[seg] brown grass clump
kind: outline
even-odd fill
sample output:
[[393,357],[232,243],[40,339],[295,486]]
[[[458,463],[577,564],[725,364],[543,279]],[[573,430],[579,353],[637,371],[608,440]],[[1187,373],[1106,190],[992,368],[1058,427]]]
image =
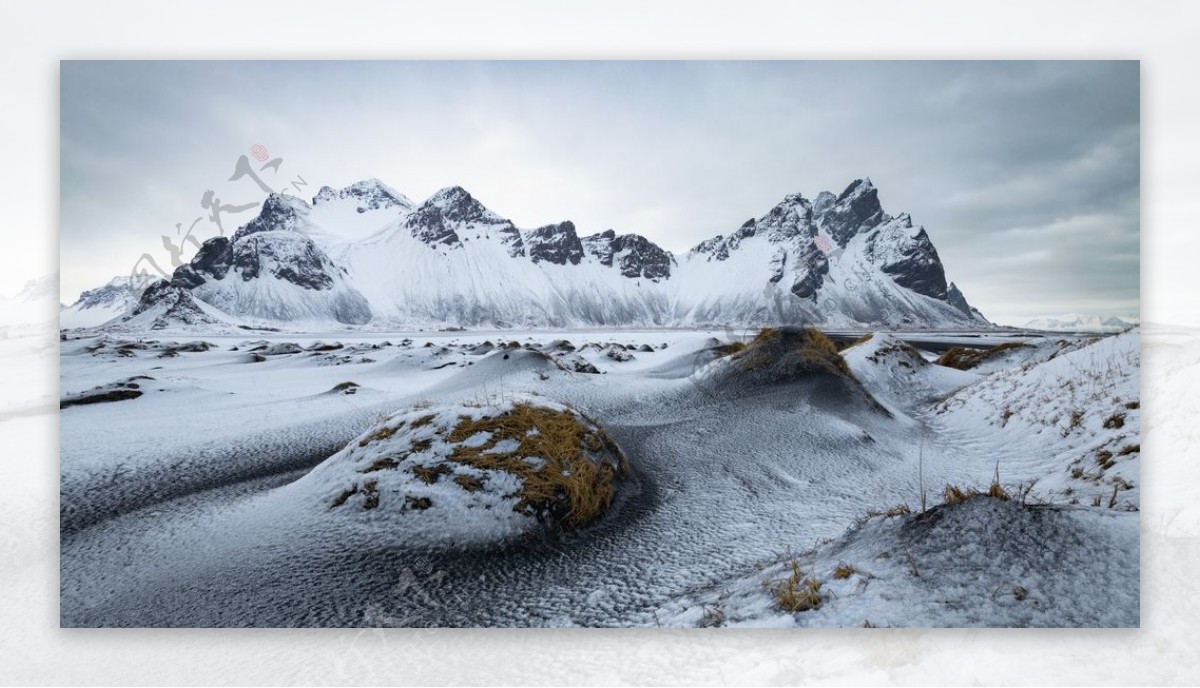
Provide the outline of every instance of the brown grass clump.
[[463,474],[455,475],[454,482],[468,492],[475,492],[481,490],[483,487],[483,480],[476,477]]
[[412,428],[419,428],[427,425],[431,423],[435,418],[435,414],[427,414],[429,415],[422,416],[414,420],[411,425]]
[[1124,408],[1131,410],[1135,410],[1140,408],[1140,401],[1134,400],[1124,404]]
[[1106,429],[1121,429],[1124,425],[1124,414],[1120,412],[1115,412],[1103,421],[1103,427]]
[[868,516],[882,516],[888,518],[890,518],[907,515],[911,514],[911,508],[906,504],[898,504],[884,511],[868,511]]
[[817,609],[821,606],[822,600],[820,593],[821,585],[820,581],[811,577],[805,577],[798,562],[794,561],[790,564],[791,572],[788,578],[775,586],[772,591],[777,605],[783,610],[794,613]]
[[338,494],[331,503],[331,509],[344,505],[349,498],[358,492],[358,486],[355,484]]
[[983,349],[963,347],[953,347],[942,354],[935,362],[940,365],[961,370],[967,370],[976,367],[986,361],[999,356],[1008,351],[1026,347],[1028,345],[1018,342],[1005,342],[989,349]]
[[363,510],[371,510],[377,508],[379,504],[379,493],[377,487],[377,482],[374,480],[366,482],[363,486],[364,499],[363,504]]
[[434,466],[416,466],[412,468],[412,473],[427,485],[436,483],[442,475],[448,475],[452,473],[452,469],[442,463]]
[[[596,519],[611,503],[614,496],[614,480],[618,471],[628,472],[627,459],[614,442],[603,431],[586,427],[571,411],[549,409],[522,403],[496,416],[478,419],[463,417],[447,436],[449,442],[458,444],[449,457],[451,461],[484,470],[501,470],[517,476],[523,481],[516,510],[553,518],[569,526],[582,526]],[[488,439],[478,447],[468,447],[460,443],[481,432],[489,433]],[[511,452],[495,452],[494,447],[503,440],[515,440],[519,445]],[[602,454],[606,451],[617,457],[616,463],[606,460]],[[529,461],[533,457],[541,458],[541,466]]]
[[964,490],[954,485],[948,485],[944,488],[943,495],[943,502],[946,504],[956,504],[964,502],[970,498],[977,495],[978,493],[969,489]]
[[982,491],[974,487],[962,488],[955,485],[947,485],[943,491],[943,503],[951,505],[961,503],[976,497],[984,496],[1003,501],[1011,501],[1011,495],[1001,486],[999,482],[993,481],[987,490]]
[[424,510],[430,508],[432,505],[432,500],[428,497],[416,497],[411,495],[407,495],[405,501],[405,508],[419,510]]
[[1008,501],[1012,498],[1007,491],[997,482],[993,482],[989,487],[985,494],[991,498],[1003,501]]
[[1116,453],[1121,456],[1127,456],[1136,453],[1140,453],[1140,444],[1128,444],[1123,446],[1120,450]]
[[804,331],[807,336],[807,343],[801,350],[802,355],[808,360],[819,365],[824,364],[832,364],[837,371],[851,378],[852,374],[847,363],[841,355],[835,343],[819,330],[814,328],[808,328]]
[[909,515],[913,512],[908,505],[903,503],[891,507],[883,511],[877,510],[868,510],[864,516],[858,518],[854,523],[855,527],[859,527],[865,524],[873,518],[891,518]]
[[713,347],[713,351],[717,353],[719,357],[723,357],[739,353],[745,350],[747,346],[746,342],[736,341],[725,343]]
[[1107,470],[1115,465],[1112,452],[1107,450],[1099,450],[1096,455],[1096,462],[1102,470]]
[[832,574],[833,579],[844,580],[856,573],[856,569],[852,566],[841,562],[834,570]]
[[373,433],[359,442],[359,447],[365,447],[372,442],[385,440],[390,438],[397,432],[404,427],[404,423],[402,421],[394,427],[389,427],[385,426],[378,429]]
[[1076,428],[1081,426],[1084,416],[1084,411],[1080,409],[1077,409],[1071,412],[1070,420],[1068,430]]
[[368,467],[360,471],[362,473],[369,473],[383,470],[394,469],[398,466],[398,462],[394,458],[388,457],[384,457],[375,461]]
[[873,333],[867,333],[850,342],[840,342],[836,343],[837,349],[840,352],[867,342],[873,338]]
[[[804,338],[797,351],[804,362],[819,370],[854,378],[847,363],[842,357],[836,344],[817,328],[806,328],[802,332]],[[775,362],[773,357],[779,355],[778,350],[773,350],[771,344],[782,336],[781,330],[777,328],[763,328],[740,355],[739,360],[744,370],[751,371],[763,369]]]

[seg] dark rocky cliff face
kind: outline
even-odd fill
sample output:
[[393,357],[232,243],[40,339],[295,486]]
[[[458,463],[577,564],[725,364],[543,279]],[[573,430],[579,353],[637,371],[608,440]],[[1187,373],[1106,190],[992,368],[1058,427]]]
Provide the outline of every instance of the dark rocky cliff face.
[[828,233],[837,244],[844,248],[851,238],[878,225],[886,218],[879,201],[877,189],[867,180],[860,180],[853,181],[828,207],[823,208],[817,219],[818,226]]
[[868,237],[868,255],[875,259],[881,270],[899,285],[920,294],[941,300],[947,300],[947,285],[943,266],[936,250],[923,227],[913,234],[911,221],[907,215],[902,215]]
[[574,224],[568,221],[558,224],[545,226],[526,232],[523,238],[528,257],[535,263],[544,262],[560,265],[578,265],[584,256],[583,246],[576,232]]
[[616,266],[622,276],[632,279],[647,279],[656,282],[670,278],[675,259],[671,254],[641,235],[635,234],[617,235],[612,229],[583,238],[583,242],[586,252],[596,258],[601,264],[609,267]]

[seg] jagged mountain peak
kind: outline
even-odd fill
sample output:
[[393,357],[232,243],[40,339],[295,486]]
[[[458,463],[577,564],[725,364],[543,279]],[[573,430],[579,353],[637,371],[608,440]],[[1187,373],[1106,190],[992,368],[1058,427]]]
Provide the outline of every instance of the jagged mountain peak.
[[821,213],[816,219],[819,227],[827,233],[840,246],[844,248],[851,239],[861,232],[870,229],[888,219],[882,208],[878,195],[878,190],[869,179],[858,179],[853,182],[827,207],[823,207]]
[[461,186],[450,186],[438,191],[422,204],[421,208],[431,208],[436,209],[448,220],[455,222],[467,222],[498,223],[508,221],[486,207]]
[[793,193],[788,195],[761,217],[748,219],[738,229],[727,236],[720,235],[700,243],[691,250],[689,254],[705,254],[708,260],[726,261],[732,252],[738,250],[743,241],[756,237],[763,237],[774,245],[800,237],[810,241],[816,234],[816,229],[813,223],[813,214],[812,203],[800,193]]
[[372,210],[388,208],[399,208],[403,210],[411,210],[416,206],[408,197],[376,178],[368,178],[354,183],[339,190],[324,185],[314,197],[312,203],[315,206],[341,200],[357,200],[357,212],[362,213]]
[[503,218],[486,207],[460,186],[453,186],[439,190],[413,211],[404,224],[412,236],[431,246],[461,247],[462,243],[459,232],[471,226],[499,226],[502,230],[511,228],[515,232],[511,222]]
[[870,194],[878,191],[868,176],[851,181],[836,199],[838,203],[853,196]]
[[263,203],[259,215],[248,223],[237,230],[233,236],[233,241],[258,232],[296,230],[307,221],[312,209],[310,205],[303,200],[293,196],[275,193],[271,193]]

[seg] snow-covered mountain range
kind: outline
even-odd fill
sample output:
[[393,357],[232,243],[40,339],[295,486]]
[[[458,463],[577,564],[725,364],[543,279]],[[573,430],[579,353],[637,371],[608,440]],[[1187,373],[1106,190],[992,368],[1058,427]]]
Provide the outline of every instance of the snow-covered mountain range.
[[0,296],[0,325],[4,326],[52,323],[54,319],[54,304],[57,300],[58,286],[58,274],[54,273],[26,281],[21,290],[10,297]]
[[126,314],[136,305],[141,295],[141,289],[137,288],[129,276],[120,276],[114,278],[104,285],[84,291],[76,301],[69,307],[64,306],[60,311],[60,324],[61,328],[88,327],[100,325],[108,321]]
[[1024,328],[1050,331],[1075,332],[1118,332],[1139,324],[1140,319],[1128,316],[1121,317],[1117,316],[1093,315],[1071,313],[1062,316],[1037,318],[1024,323]]
[[582,237],[570,221],[525,230],[486,207],[460,186],[443,189],[419,204],[373,178],[338,190],[323,186],[310,203],[291,196],[271,195],[257,217],[229,237],[212,238],[169,280],[139,294],[124,291],[138,302],[132,306],[104,293],[118,282],[84,293],[62,325],[92,323],[121,309],[119,324],[133,328],[222,323],[404,327],[438,325],[519,327],[816,324],[833,326],[975,328],[991,325],[946,278],[944,267],[926,231],[905,214],[885,213],[870,180],[855,180],[840,195],[822,191],[811,200],[795,193],[727,235],[716,236],[679,255],[670,253],[643,236],[608,230]]

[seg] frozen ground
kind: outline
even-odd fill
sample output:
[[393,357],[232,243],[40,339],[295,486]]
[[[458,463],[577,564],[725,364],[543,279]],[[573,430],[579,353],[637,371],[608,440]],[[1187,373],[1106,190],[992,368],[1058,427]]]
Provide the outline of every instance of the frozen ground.
[[[256,332],[232,334],[156,333],[137,342],[121,334],[61,341],[61,394],[73,401],[132,383],[141,394],[62,409],[61,614],[64,626],[527,625],[651,626],[719,623],[825,625],[1137,625],[1136,547],[1139,452],[1117,453],[1138,440],[1138,363],[1138,331],[1093,342],[1037,340],[981,373],[951,370],[881,334],[843,353],[865,393],[839,394],[818,380],[730,385],[711,347],[742,335],[720,331],[611,331],[469,332],[298,335]],[[568,536],[510,539],[494,546],[466,537],[450,548],[381,535],[382,529],[330,518],[327,507],[296,496],[309,471],[387,416],[414,406],[506,404],[520,394],[569,404],[602,424],[628,456],[633,468],[604,519]],[[795,559],[824,579],[843,557],[873,576],[825,582],[829,600],[818,610],[788,615],[771,605],[770,582]],[[867,512],[904,504],[918,512],[923,485],[931,507],[946,484],[987,487],[998,466],[1001,481],[1012,493],[1036,480],[1025,506],[981,498],[927,513],[876,519],[846,533]],[[868,568],[866,558],[904,543],[922,576],[913,581],[908,556]],[[1080,604],[1088,577],[1113,600],[1103,610]],[[1021,541],[997,534],[1023,532],[1055,556],[1034,557]],[[918,343],[941,347],[963,336],[925,333]],[[1113,465],[1101,471],[1095,453],[1115,446]],[[906,612],[932,599],[941,601],[920,615]],[[1123,414],[1121,428],[1103,427],[1115,411]],[[1057,394],[1065,380],[1076,380],[1071,395]]]

